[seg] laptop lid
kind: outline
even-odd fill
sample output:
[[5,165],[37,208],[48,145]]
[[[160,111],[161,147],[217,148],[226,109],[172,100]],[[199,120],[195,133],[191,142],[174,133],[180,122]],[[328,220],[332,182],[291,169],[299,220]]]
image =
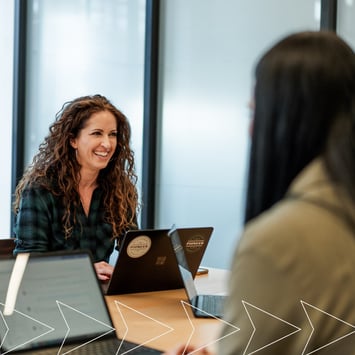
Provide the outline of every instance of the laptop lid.
[[180,232],[176,229],[172,229],[168,233],[170,240],[176,259],[183,284],[188,298],[191,304],[195,306],[196,305],[196,301],[198,294],[196,287],[194,283],[194,279],[189,267],[180,236]]
[[30,254],[19,288],[15,305],[12,314],[6,316],[3,311],[7,294],[7,290],[14,264],[15,258],[0,258],[0,344],[1,353],[13,353],[24,349],[32,350],[55,345],[59,347],[73,343],[73,348],[107,335],[116,336],[106,304],[92,264],[91,255],[86,251],[72,252]]
[[223,314],[225,297],[224,295],[208,294],[199,294],[195,285],[194,280],[190,271],[180,237],[177,229],[172,228],[169,232],[169,237],[176,259],[182,280],[183,280],[184,285],[187,296],[190,303],[193,307],[192,312],[197,317],[204,317],[222,318]]
[[[114,271],[108,286],[106,294],[118,294],[155,291],[164,290],[175,289],[184,287],[177,265],[175,256],[168,235],[169,229],[150,229],[146,230],[132,230],[127,232],[121,244]],[[213,227],[195,227],[191,228],[179,228],[179,232],[186,255],[187,261],[194,277],[200,264],[205,251],[213,231]]]

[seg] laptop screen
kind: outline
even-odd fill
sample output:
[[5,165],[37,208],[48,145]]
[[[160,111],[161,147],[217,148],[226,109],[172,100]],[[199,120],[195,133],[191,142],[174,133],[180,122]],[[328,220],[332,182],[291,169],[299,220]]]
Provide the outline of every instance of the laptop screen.
[[49,254],[31,255],[25,269],[18,293],[14,311],[10,316],[4,316],[3,311],[9,282],[15,259],[0,259],[0,343],[2,351],[12,351],[35,348],[54,344],[59,346],[80,340],[84,343],[111,332],[115,333],[92,263],[90,255],[84,252],[75,252],[73,253]]
[[[114,295],[128,293],[145,292],[163,290],[176,289],[184,287],[177,266],[174,253],[168,235],[169,229],[148,229],[144,230],[131,230],[127,232],[121,244],[114,271],[105,294]],[[193,227],[191,228],[179,228],[179,233],[186,255],[187,265],[194,278],[211,236],[213,229],[212,227]]]

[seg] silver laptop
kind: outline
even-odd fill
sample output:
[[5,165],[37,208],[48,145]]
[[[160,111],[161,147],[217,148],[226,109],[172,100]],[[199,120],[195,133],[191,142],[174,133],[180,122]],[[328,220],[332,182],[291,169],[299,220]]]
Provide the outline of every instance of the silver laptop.
[[[183,288],[184,286],[176,262],[175,255],[168,236],[169,229],[149,229],[145,230],[131,230],[127,232],[121,244],[112,277],[108,285],[104,286],[105,293],[109,295],[156,291]],[[179,232],[183,247],[186,253],[186,258],[193,277],[194,277],[200,264],[213,231],[213,227],[194,227],[192,228],[179,228]]]
[[99,283],[92,262],[91,256],[87,251],[73,252],[30,254],[20,285],[12,314],[5,315],[4,309],[10,277],[15,263],[15,258],[0,258],[0,354],[6,354],[73,354],[121,354],[127,352],[134,354],[161,354],[161,352],[145,346],[118,339]]
[[224,303],[226,298],[224,295],[202,294],[198,294],[187,260],[180,236],[180,231],[177,229],[173,229],[169,231],[170,242],[175,255],[181,277],[183,281],[186,293],[189,301],[192,306],[192,311],[195,316],[208,318],[213,317],[222,318],[223,314]]

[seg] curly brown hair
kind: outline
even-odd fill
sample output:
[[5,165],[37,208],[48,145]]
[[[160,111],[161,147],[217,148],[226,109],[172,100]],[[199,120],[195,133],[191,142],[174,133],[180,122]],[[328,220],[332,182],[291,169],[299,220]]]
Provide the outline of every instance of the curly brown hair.
[[80,198],[78,192],[80,166],[76,158],[74,149],[70,143],[71,139],[76,138],[88,119],[95,113],[107,110],[113,114],[117,122],[117,147],[107,167],[100,171],[97,182],[103,192],[103,201],[106,219],[113,227],[113,237],[116,238],[128,229],[136,225],[136,217],[139,206],[136,186],[137,180],[134,163],[134,154],[130,147],[131,131],[128,120],[125,115],[114,106],[108,99],[101,95],[79,97],[64,104],[62,108],[56,115],[56,119],[49,129],[50,133],[40,145],[39,150],[16,187],[14,206],[15,215],[18,211],[22,192],[26,186],[38,185],[48,190],[56,196],[61,196],[65,211],[63,217],[63,225],[66,238],[70,236],[76,220],[76,208],[80,203]]

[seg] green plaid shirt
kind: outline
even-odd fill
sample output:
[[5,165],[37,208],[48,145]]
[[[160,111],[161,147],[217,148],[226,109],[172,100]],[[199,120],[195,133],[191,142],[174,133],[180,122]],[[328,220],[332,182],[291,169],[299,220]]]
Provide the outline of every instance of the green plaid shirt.
[[112,239],[112,226],[104,221],[104,212],[102,204],[102,191],[99,187],[94,191],[88,216],[86,216],[81,204],[77,211],[77,221],[74,226],[72,235],[69,238],[65,239],[62,219],[64,211],[64,207],[61,198],[54,195],[46,189],[37,187],[35,188],[26,188],[23,192],[19,210],[17,216],[14,230],[16,241],[15,254],[22,252],[38,252],[81,249],[87,249],[91,251],[94,261],[104,261],[108,262],[114,247],[114,242]]

